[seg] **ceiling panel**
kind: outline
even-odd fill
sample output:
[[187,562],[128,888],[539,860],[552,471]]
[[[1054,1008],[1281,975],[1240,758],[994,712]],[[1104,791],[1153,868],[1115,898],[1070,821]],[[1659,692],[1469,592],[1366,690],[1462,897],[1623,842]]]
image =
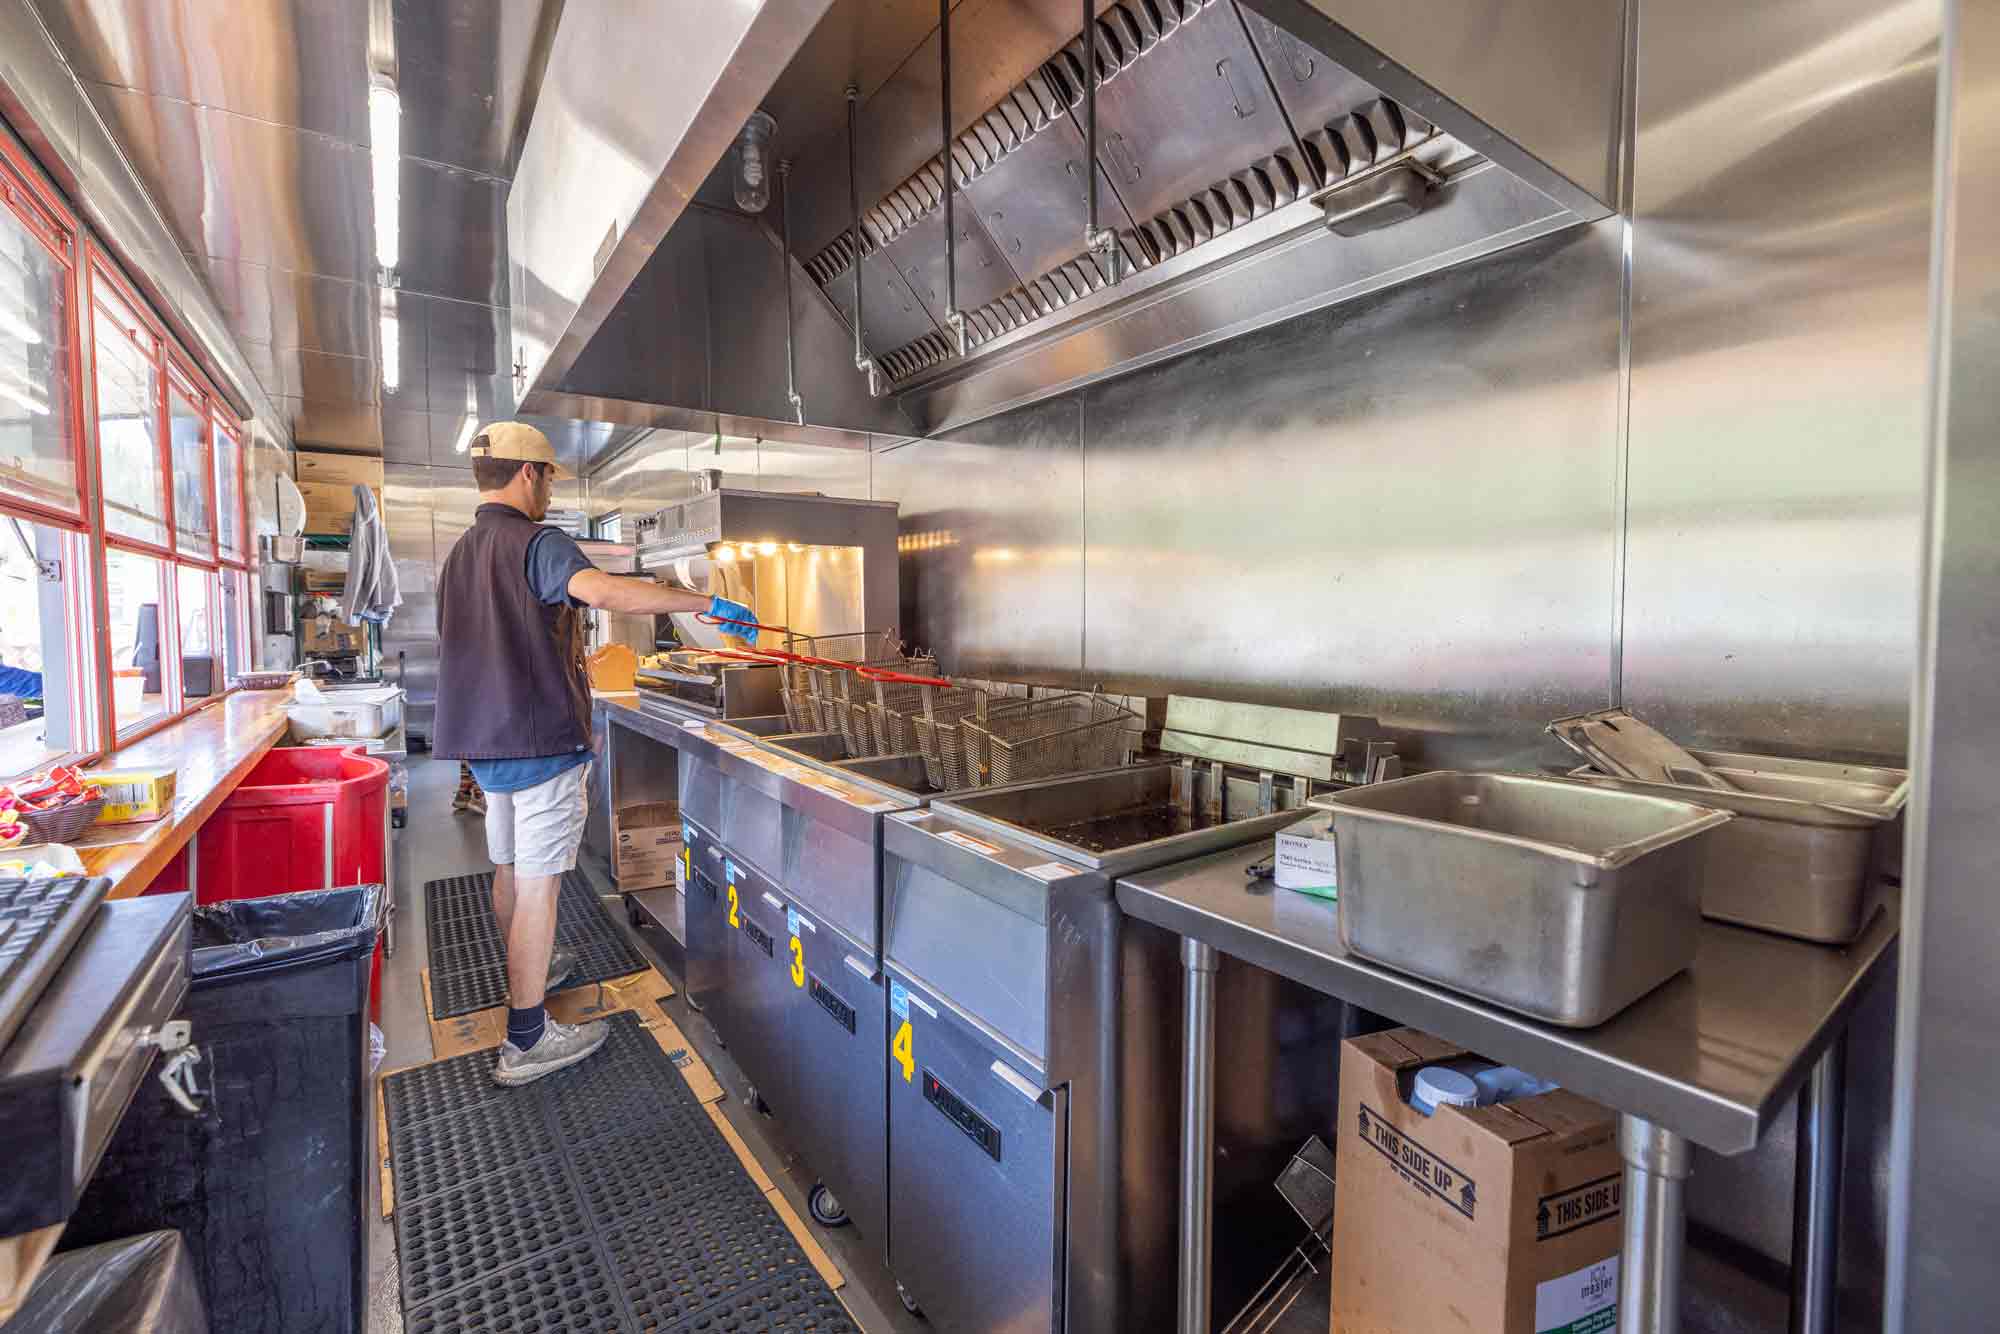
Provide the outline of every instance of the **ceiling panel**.
[[[217,107],[271,123],[296,126],[359,144],[366,143],[367,6],[347,0],[51,0],[39,6],[52,34],[85,79],[185,102]],[[226,24],[228,42],[217,41],[222,24]]]
[[506,305],[505,240],[505,180],[405,158],[400,172],[400,274],[407,290],[497,305]]
[[[232,333],[301,445],[391,452],[416,463],[450,451],[466,414],[484,420],[511,412],[505,270],[505,180],[546,0],[105,0],[33,0],[194,265],[212,286]],[[398,89],[396,268],[379,268],[368,104],[372,70]],[[388,31],[370,32],[370,13],[389,17]]]
[[279,354],[281,368],[287,378],[286,395],[331,404],[380,404],[380,370],[376,360],[307,350]]
[[423,303],[428,313],[428,362],[433,366],[492,374],[500,372],[507,339],[508,310],[501,307],[445,299],[426,299]]

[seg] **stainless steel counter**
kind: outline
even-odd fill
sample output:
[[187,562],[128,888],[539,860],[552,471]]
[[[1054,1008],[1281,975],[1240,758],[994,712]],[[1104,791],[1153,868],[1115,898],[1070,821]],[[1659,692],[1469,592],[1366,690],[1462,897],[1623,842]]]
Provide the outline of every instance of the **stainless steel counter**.
[[1731,1155],[1754,1147],[1889,954],[1900,918],[1900,901],[1892,895],[1851,947],[1832,948],[1704,920],[1695,965],[1597,1029],[1574,1030],[1541,1023],[1354,957],[1339,944],[1334,903],[1249,880],[1244,869],[1267,852],[1260,844],[1125,877],[1117,885],[1121,910],[1262,967],[1538,1075],[1629,1113],[1647,1117],[1712,1150]]
[[1826,1304],[1807,1295],[1831,1291],[1839,1201],[1845,1024],[1854,1004],[1883,971],[1902,920],[1900,895],[1889,890],[1857,941],[1842,949],[1704,920],[1694,965],[1597,1029],[1572,1030],[1541,1023],[1356,958],[1338,940],[1336,904],[1249,879],[1246,869],[1269,851],[1259,843],[1120,878],[1115,894],[1123,913],[1182,935],[1186,978],[1186,1062],[1183,1073],[1182,1258],[1182,1331],[1203,1329],[1209,1238],[1204,1200],[1212,1150],[1212,1016],[1206,988],[1219,951],[1554,1081],[1617,1109],[1626,1170],[1619,1329],[1627,1334],[1656,1334],[1677,1329],[1690,1140],[1727,1155],[1750,1150],[1796,1091],[1801,1145],[1794,1227],[1794,1330],[1827,1330]]

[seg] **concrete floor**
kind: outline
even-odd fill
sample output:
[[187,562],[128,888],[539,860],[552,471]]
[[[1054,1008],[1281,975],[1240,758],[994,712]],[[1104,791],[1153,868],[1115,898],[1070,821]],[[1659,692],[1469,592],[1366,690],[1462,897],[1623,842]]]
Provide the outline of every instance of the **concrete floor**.
[[[421,887],[429,880],[488,870],[481,819],[449,809],[457,781],[457,764],[413,755],[410,764],[410,806],[406,828],[395,832],[392,861],[395,911],[395,953],[383,967],[381,1025],[386,1040],[385,1071],[432,1060],[420,975],[427,958]],[[808,1216],[805,1196],[814,1180],[784,1143],[780,1125],[747,1109],[745,1080],[704,1018],[690,1010],[678,994],[664,1007],[724,1086],[723,1111],[802,1218]],[[913,1334],[929,1327],[902,1309],[894,1283],[879,1260],[879,1248],[850,1228],[815,1229],[818,1239],[849,1281],[840,1293],[859,1324],[870,1334]],[[370,1207],[370,1334],[401,1334],[402,1324],[393,1226],[381,1217],[378,1183]],[[641,948],[679,989],[682,980],[637,936]],[[601,867],[583,866],[602,894],[614,892]],[[627,920],[621,904],[613,903],[611,917],[623,926]]]

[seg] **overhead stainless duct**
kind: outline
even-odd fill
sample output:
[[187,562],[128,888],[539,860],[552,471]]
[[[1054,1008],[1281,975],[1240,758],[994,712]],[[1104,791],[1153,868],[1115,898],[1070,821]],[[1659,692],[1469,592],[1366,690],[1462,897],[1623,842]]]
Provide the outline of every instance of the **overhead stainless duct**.
[[[1508,4],[1504,16],[1465,20],[1493,40],[1448,40],[1393,15],[1385,0],[1088,0],[1079,32],[1074,0],[1011,0],[975,8],[840,0],[761,97],[793,134],[795,170],[785,182],[810,302],[838,324],[852,364],[890,399],[854,412],[856,394],[809,400],[811,421],[853,429],[935,432],[1607,214],[1616,192],[1619,86],[1622,14],[1616,7]],[[657,339],[605,347],[594,341],[546,391],[689,406],[668,387],[690,381],[692,343]],[[1495,81],[1483,66],[1488,47],[1511,51],[1539,41],[1548,78]],[[948,49],[963,37],[982,53],[967,96],[957,96]],[[781,416],[731,399],[716,373],[711,339],[704,408]],[[863,71],[855,48],[906,52],[889,71]],[[1475,106],[1534,139],[1511,139]],[[800,350],[810,361],[815,331],[800,327]],[[946,144],[925,124],[941,107]]]

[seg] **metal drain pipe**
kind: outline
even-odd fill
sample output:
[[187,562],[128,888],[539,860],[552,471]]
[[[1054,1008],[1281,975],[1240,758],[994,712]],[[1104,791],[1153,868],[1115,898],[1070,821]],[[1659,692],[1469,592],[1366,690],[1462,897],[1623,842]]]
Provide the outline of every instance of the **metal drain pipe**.
[[787,372],[787,397],[796,424],[803,426],[803,401],[797,390],[794,319],[792,304],[791,254],[789,227],[789,173],[791,162],[788,157],[778,163],[781,194],[781,260],[784,284]]
[[943,173],[943,207],[946,238],[947,286],[945,320],[953,339],[956,352],[961,358],[968,351],[965,320],[956,303],[955,227],[954,214],[955,173],[952,157],[952,113],[950,35],[950,11],[952,0],[939,0],[939,36],[941,103],[941,165]]
[[875,361],[867,355],[863,339],[864,315],[863,290],[861,269],[866,247],[858,199],[857,172],[857,126],[858,86],[850,83],[846,88],[848,143],[848,171],[853,234],[855,239],[855,252],[852,264],[854,300],[854,362],[856,370],[866,374],[870,397],[880,397],[880,377]]
[[1098,228],[1098,176],[1097,87],[1099,80],[1098,37],[1094,9],[1097,0],[1082,0],[1083,22],[1083,41],[1085,53],[1084,92],[1086,131],[1086,214],[1084,236],[1087,252],[1100,255],[1108,269],[1108,281],[1114,285],[1120,280],[1120,268],[1117,237],[1112,230]]

